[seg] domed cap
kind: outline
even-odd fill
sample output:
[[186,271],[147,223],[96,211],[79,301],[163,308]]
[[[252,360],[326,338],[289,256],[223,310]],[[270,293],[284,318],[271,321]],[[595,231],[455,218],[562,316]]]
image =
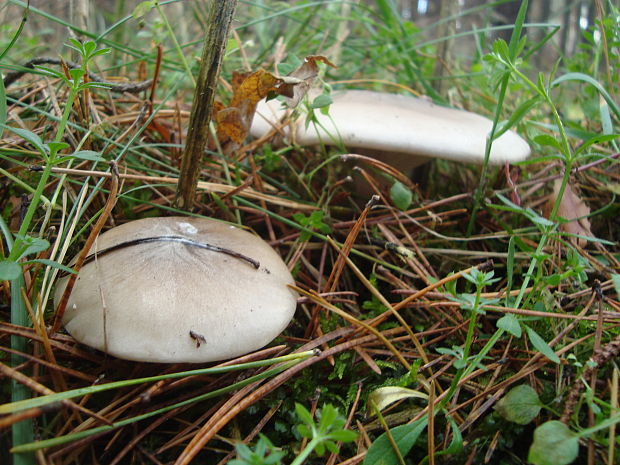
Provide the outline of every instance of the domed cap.
[[[299,145],[314,145],[321,143],[328,145],[343,144],[349,149],[364,149],[366,154],[374,150],[377,158],[392,164],[401,169],[410,169],[432,158],[439,158],[463,162],[483,164],[484,160],[486,139],[493,125],[489,119],[471,112],[437,105],[429,100],[409,96],[363,90],[334,91],[328,115],[315,111],[318,123],[306,125],[303,117],[292,123],[294,127],[292,131],[285,127],[288,136],[292,134]],[[493,142],[489,162],[493,164],[511,163],[524,160],[531,154],[530,148],[526,141],[512,131],[508,131]],[[268,132],[284,115],[286,111],[277,100],[263,101],[259,103],[251,128],[252,136],[260,137]],[[391,156],[382,157],[386,153]]]
[[[76,340],[120,358],[152,362],[204,362],[228,359],[254,351],[266,345],[284,330],[294,315],[297,295],[286,285],[295,283],[283,260],[266,242],[251,233],[219,221],[203,218],[170,217],[166,218],[149,218],[131,222],[107,231],[99,237],[89,253],[91,257],[80,271],[63,318],[64,327]],[[60,280],[55,300],[61,299],[68,277]]]

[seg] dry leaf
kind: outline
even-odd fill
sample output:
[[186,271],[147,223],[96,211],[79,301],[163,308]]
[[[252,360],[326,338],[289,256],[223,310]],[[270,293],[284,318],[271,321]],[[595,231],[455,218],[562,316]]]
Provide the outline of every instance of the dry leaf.
[[323,56],[317,55],[315,56],[307,56],[302,64],[295,70],[290,73],[287,78],[294,78],[299,81],[293,82],[286,80],[279,90],[278,94],[285,96],[289,108],[295,108],[308,92],[311,87],[314,80],[318,74],[318,61],[335,68],[336,66]]
[[327,58],[320,56],[308,56],[300,67],[285,77],[278,77],[273,74],[262,69],[252,73],[233,73],[231,83],[233,90],[233,96],[229,106],[225,108],[220,104],[214,110],[218,139],[221,144],[231,141],[237,144],[242,144],[248,134],[258,101],[270,94],[283,95],[287,98],[289,107],[294,108],[306,94],[318,72],[318,62],[322,62],[330,66],[334,66]]
[[240,145],[247,136],[254,115],[257,103],[271,91],[276,91],[282,82],[280,78],[262,69],[260,69],[253,73],[235,73],[232,80],[233,96],[229,107],[218,111],[216,115],[218,139],[222,143],[229,139]]
[[[575,192],[570,183],[566,187],[557,214],[569,222],[561,224],[560,229],[567,233],[593,237],[590,227],[590,223],[587,217],[590,213],[590,209],[580,197]],[[548,204],[553,205],[558,196],[562,181],[563,180],[559,179],[554,182],[552,198],[551,196]],[[570,242],[580,247],[584,247],[587,241],[585,239],[574,237],[569,237]]]

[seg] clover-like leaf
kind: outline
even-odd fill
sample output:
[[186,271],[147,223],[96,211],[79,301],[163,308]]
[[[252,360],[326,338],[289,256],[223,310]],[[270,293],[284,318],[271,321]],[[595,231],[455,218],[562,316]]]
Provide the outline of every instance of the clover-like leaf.
[[578,454],[579,445],[578,440],[578,436],[570,430],[568,426],[561,422],[553,420],[542,424],[534,432],[534,440],[530,448],[528,456],[528,462],[537,465],[565,465],[569,464],[575,460]]
[[519,424],[524,425],[530,423],[539,413],[542,406],[537,393],[531,386],[524,384],[513,388],[496,404],[495,408],[499,414],[507,420]]

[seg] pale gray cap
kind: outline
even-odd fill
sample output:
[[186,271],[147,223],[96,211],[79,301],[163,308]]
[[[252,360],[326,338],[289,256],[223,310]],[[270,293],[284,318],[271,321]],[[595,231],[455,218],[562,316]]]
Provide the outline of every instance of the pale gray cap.
[[[371,152],[391,154],[388,163],[396,158],[395,166],[411,168],[432,158],[439,158],[462,162],[482,164],[484,159],[486,140],[493,123],[488,119],[472,112],[440,106],[427,99],[395,94],[362,90],[343,90],[332,93],[333,102],[330,107],[328,116],[315,111],[319,124],[306,126],[304,116],[282,130],[299,145],[315,145],[321,143],[334,146],[339,141],[349,149],[365,149],[365,153]],[[528,143],[513,131],[507,131],[493,143],[489,162],[495,164],[512,163],[525,160],[531,153]],[[278,100],[264,101],[259,102],[250,133],[256,138],[265,134],[280,121],[287,111]],[[310,99],[314,98],[317,93],[310,93]]]
[[[83,266],[68,303],[63,320],[64,327],[76,340],[120,358],[152,362],[205,362],[234,358],[265,346],[282,332],[293,318],[298,295],[287,286],[295,282],[282,259],[269,245],[257,236],[241,229],[213,219],[181,217],[163,218],[148,218],[123,224],[102,234],[91,249],[90,254],[122,243],[135,242],[101,254]],[[56,302],[60,299],[68,278],[60,279],[56,294]],[[191,242],[216,246],[211,248],[197,246]],[[218,251],[217,247],[223,248],[240,256]],[[258,269],[243,256],[259,263]]]

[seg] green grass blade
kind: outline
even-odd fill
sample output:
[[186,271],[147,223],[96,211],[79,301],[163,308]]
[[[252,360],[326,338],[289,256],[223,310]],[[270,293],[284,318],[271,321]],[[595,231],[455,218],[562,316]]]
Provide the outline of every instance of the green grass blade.
[[20,445],[11,449],[11,453],[17,453],[32,452],[41,449],[56,446],[97,434],[107,432],[146,419],[165,413],[174,409],[215,397],[235,390],[252,383],[275,375],[299,363],[301,359],[290,361],[261,373],[226,387],[180,402],[140,415],[116,422],[111,425],[106,425],[75,433]]
[[[13,324],[26,327],[29,326],[29,320],[21,290],[25,286],[22,274],[16,279],[11,282],[11,320]],[[18,446],[32,442],[34,438],[33,425],[32,418],[15,423],[12,427],[12,445]],[[28,388],[14,380],[11,380],[11,398],[13,403],[18,402],[27,402],[30,398],[31,394]],[[11,335],[11,347],[13,350],[26,353],[28,350],[28,344],[26,339],[20,336]],[[36,463],[33,453],[20,453],[15,456],[13,461],[14,465],[32,465]],[[11,354],[11,364],[14,368],[24,362],[23,358],[16,354]]]
[[140,384],[168,379],[174,379],[197,375],[218,374],[265,366],[283,362],[303,360],[315,354],[313,351],[307,351],[274,358],[232,365],[199,369],[148,377],[125,380],[90,386],[66,391],[12,403],[0,405],[0,414],[5,414],[14,413],[23,410],[46,405],[63,400],[84,396],[119,388]]

